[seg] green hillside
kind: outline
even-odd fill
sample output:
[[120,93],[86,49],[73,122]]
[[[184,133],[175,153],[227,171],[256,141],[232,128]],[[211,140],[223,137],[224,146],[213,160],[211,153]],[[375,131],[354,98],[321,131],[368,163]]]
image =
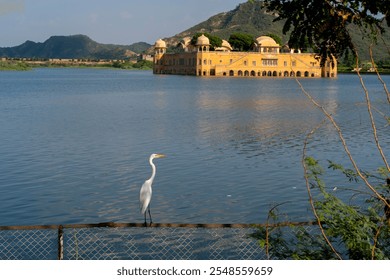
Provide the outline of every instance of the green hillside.
[[282,23],[278,22],[273,22],[276,16],[269,14],[262,8],[262,4],[258,2],[254,3],[246,3],[238,5],[234,10],[216,15],[201,23],[173,37],[177,37],[190,36],[195,33],[200,32],[204,32],[219,36],[224,39],[227,39],[233,33],[239,32],[252,34],[255,36],[271,33],[275,34],[283,38],[282,29]]
[[[272,34],[278,35],[284,43],[288,43],[288,35],[282,34],[282,28],[284,23],[280,21],[274,23],[275,16],[266,12],[263,8],[261,1],[256,1],[252,3],[248,2],[238,5],[234,10],[218,14],[201,23],[174,36],[165,39],[169,45],[176,45],[183,37],[192,37],[194,34],[203,32],[218,36],[224,39],[228,39],[231,34],[237,32],[248,33],[256,37],[263,35]],[[374,49],[374,56],[377,61],[390,59],[389,52],[386,45],[390,47],[390,28],[386,26],[386,31],[382,38],[378,38],[378,44]],[[369,60],[369,48],[370,42],[365,41],[360,33],[358,28],[351,27],[351,32],[362,60]]]

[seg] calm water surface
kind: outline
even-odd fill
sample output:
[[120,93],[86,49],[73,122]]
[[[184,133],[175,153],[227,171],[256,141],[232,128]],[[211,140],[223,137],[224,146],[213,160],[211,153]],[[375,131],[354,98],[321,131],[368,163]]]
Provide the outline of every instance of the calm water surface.
[[[81,69],[38,69],[28,72],[0,72],[0,225],[114,222],[142,222],[143,218],[138,209],[139,188],[152,172],[147,159],[152,152],[166,153],[168,158],[156,160],[157,171],[151,208],[154,221],[174,223],[259,223],[265,221],[269,208],[278,203],[283,203],[283,210],[293,219],[304,219],[310,216],[301,160],[304,139],[306,134],[324,119],[322,113],[311,104],[293,79],[253,79],[205,78],[174,76],[155,76],[148,72]],[[351,150],[362,168],[370,170],[382,165],[372,140],[363,93],[356,76],[340,75],[338,79],[301,80],[306,89],[339,121]],[[319,159],[326,166],[326,159],[349,165],[332,125],[325,123],[309,143],[309,154]],[[365,80],[370,92],[375,109],[390,115],[389,108],[385,103],[383,88],[375,76],[366,76]],[[389,154],[390,138],[386,120],[376,112],[379,134],[385,153]],[[346,183],[338,175],[331,173],[327,177],[329,189]],[[385,80],[390,84],[390,77],[385,75]]]

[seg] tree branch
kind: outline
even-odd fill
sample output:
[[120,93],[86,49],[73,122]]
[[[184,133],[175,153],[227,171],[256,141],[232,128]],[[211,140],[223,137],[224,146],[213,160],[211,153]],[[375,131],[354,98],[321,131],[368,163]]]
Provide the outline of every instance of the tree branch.
[[390,203],[386,201],[386,199],[369,183],[367,179],[362,173],[359,169],[355,161],[352,156],[351,152],[350,152],[340,127],[338,125],[332,115],[322,106],[306,91],[300,82],[296,77],[295,79],[296,81],[300,87],[302,91],[313,104],[322,111],[327,118],[332,124],[336,130],[338,134],[343,146],[345,151],[355,170],[358,175],[365,183],[368,188],[375,194],[377,198],[384,202],[384,203],[390,207]]
[[308,140],[324,123],[326,119],[323,121],[307,135],[304,142],[304,146],[302,156],[302,163],[304,170],[304,175],[309,198],[309,201],[312,209],[317,221],[317,223],[326,242],[330,247],[331,249],[340,260],[342,260],[342,258],[335,249],[330,241],[327,236],[323,227],[322,228],[321,220],[318,214],[314,204],[313,198],[311,193],[309,179],[307,174],[308,172],[305,160],[306,158],[306,152],[307,148]]
[[[390,167],[385,156],[382,148],[379,141],[375,122],[372,112],[371,105],[371,99],[370,101],[369,93],[367,87],[366,87],[358,66],[359,62],[359,58],[357,56],[356,58],[356,62],[357,68],[356,66],[357,71],[356,71],[365,94],[366,102],[371,124],[373,130],[373,134],[376,144],[376,145],[384,163],[388,171],[390,172]],[[370,52],[372,61],[373,61],[372,56],[372,49],[370,45]],[[387,91],[386,85],[383,81],[383,83],[385,86],[385,90]],[[380,76],[379,73],[378,76]],[[373,65],[375,64],[374,62]]]
[[383,80],[377,68],[373,57],[372,44],[371,44],[369,48],[370,57],[372,65],[374,68],[378,78],[382,84],[384,88],[385,92],[387,96],[388,103],[390,104],[390,94],[387,88],[387,86],[385,82]]

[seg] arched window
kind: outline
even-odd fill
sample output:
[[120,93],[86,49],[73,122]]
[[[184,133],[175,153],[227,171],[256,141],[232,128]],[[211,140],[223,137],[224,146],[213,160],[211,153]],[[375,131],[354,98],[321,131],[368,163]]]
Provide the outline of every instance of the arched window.
[[284,77],[289,77],[289,72],[287,71],[284,72]]
[[244,73],[244,76],[249,76],[249,71],[246,70]]
[[306,71],[305,70],[304,77],[309,77],[309,73],[310,72]]
[[256,76],[256,72],[255,71],[251,71],[251,76]]
[[273,73],[273,77],[274,75],[275,77],[278,76],[277,71],[274,71]]
[[234,76],[234,71],[232,70],[229,71],[229,76]]
[[301,77],[301,72],[299,70],[297,73],[297,77]]
[[243,73],[240,69],[238,72],[238,76],[243,76]]

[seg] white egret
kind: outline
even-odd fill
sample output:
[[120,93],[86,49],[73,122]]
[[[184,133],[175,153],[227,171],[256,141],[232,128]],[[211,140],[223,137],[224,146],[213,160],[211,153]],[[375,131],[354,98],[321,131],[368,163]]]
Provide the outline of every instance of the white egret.
[[163,158],[166,156],[162,154],[152,154],[149,159],[149,162],[152,168],[152,173],[151,177],[147,180],[145,181],[140,190],[140,210],[143,215],[144,213],[145,223],[146,226],[146,210],[148,210],[150,220],[150,224],[152,224],[152,220],[150,210],[150,203],[152,195],[152,184],[156,174],[156,167],[153,162],[154,158]]

